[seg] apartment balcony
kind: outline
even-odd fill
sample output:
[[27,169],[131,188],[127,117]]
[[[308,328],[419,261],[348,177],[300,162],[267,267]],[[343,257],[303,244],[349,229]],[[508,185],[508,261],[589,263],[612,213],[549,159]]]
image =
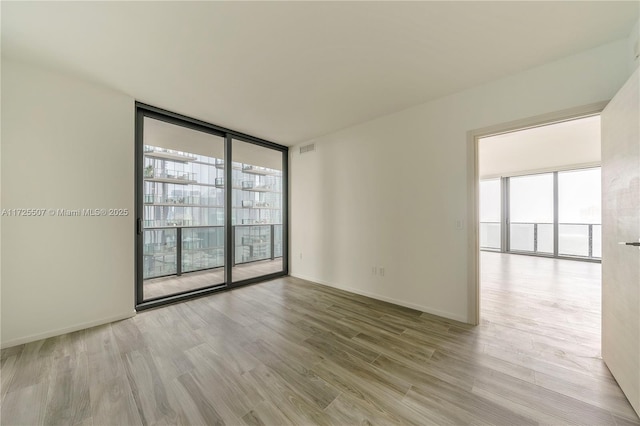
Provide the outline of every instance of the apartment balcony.
[[144,152],[145,156],[173,161],[184,162],[189,162],[197,160],[197,156],[191,153],[184,152],[170,149],[161,148],[161,147],[145,145],[144,148]]
[[[144,238],[143,255],[144,261],[143,278],[148,279],[171,275],[181,275],[185,273],[224,267],[224,226],[158,226],[144,229]],[[282,257],[282,224],[252,224],[250,225],[233,225],[234,250],[233,248],[233,266],[259,261],[272,260]]]
[[181,196],[168,195],[148,194],[144,194],[144,205],[167,206],[198,207],[212,207],[221,208],[225,207],[221,203],[220,197],[214,196],[189,195]]
[[247,164],[242,164],[242,172],[249,174],[265,176],[281,176],[281,171],[253,165]]
[[172,169],[162,168],[154,168],[150,166],[144,169],[144,180],[149,181],[185,185],[197,183],[197,178],[195,173],[181,171]]

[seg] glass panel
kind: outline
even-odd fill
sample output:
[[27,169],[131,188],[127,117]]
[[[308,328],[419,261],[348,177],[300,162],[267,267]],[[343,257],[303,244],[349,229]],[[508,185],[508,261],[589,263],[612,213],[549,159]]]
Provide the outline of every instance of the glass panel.
[[282,257],[283,255],[283,240],[282,242],[283,234],[283,226],[281,225],[274,225],[273,229],[274,241],[274,256],[277,257]]
[[235,258],[236,264],[251,262],[262,260],[271,259],[272,229],[271,225],[264,226],[244,225],[235,225],[236,254]]
[[594,229],[592,240],[594,257],[600,257],[601,249],[600,231],[601,217],[601,172],[599,168],[577,170],[558,172],[559,210],[559,255],[589,256],[589,225],[598,225],[598,230]]
[[493,179],[480,181],[480,247],[484,248],[501,249],[501,229],[500,225],[501,217],[501,183],[500,179]]
[[[509,186],[510,204],[510,249],[517,251],[536,251],[536,234],[534,225],[552,224],[554,219],[553,194],[553,173],[523,176],[510,178]],[[538,229],[539,252],[553,252],[553,227],[544,226]],[[552,243],[549,251],[549,241]]]
[[559,224],[559,255],[589,256],[589,225],[577,225]]
[[602,238],[601,234],[602,230],[602,225],[593,225],[593,231],[592,240],[593,248],[592,257],[597,258],[602,258],[602,251],[601,247],[602,243]]
[[232,186],[232,220],[234,240],[234,264],[232,275],[234,282],[282,271],[283,267],[282,255],[283,191],[282,152],[233,139]]
[[177,270],[176,245],[176,229],[160,229],[156,230],[144,230],[143,237],[144,237],[143,254],[143,271],[145,278],[157,277],[175,274]]
[[224,151],[224,138],[146,117],[144,121],[143,210],[144,245],[143,294],[145,300],[161,297],[224,283],[224,188],[216,187],[216,180],[224,176],[224,169],[216,166],[218,162],[223,163]]
[[501,242],[500,238],[501,234],[501,230],[500,223],[496,223],[480,222],[480,248],[501,249]]
[[533,224],[510,224],[510,246],[511,250],[518,251],[534,251],[534,228]]
[[553,223],[539,223],[537,226],[537,248],[536,252],[541,253],[550,254],[554,254],[553,228]]
[[184,228],[182,235],[182,273],[221,267],[224,267],[224,226],[208,227]]

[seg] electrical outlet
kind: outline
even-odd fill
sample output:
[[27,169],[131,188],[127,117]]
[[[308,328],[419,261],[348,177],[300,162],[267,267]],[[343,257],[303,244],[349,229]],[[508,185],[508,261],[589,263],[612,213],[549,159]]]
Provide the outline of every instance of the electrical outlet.
[[464,229],[464,221],[461,219],[457,219],[456,222],[456,229],[460,230]]
[[380,276],[384,276],[385,274],[385,268],[381,266],[382,267],[377,268],[379,269],[379,274]]
[[377,275],[377,268],[376,266],[372,266],[372,275]]

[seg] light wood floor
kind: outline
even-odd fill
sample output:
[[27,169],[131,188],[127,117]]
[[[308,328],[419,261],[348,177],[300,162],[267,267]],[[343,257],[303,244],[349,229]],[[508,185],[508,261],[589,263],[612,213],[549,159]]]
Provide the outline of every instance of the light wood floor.
[[[198,289],[224,283],[224,268],[217,268],[217,269],[187,273],[180,276],[175,276],[163,277],[145,280],[143,286],[144,300],[148,300],[153,298],[166,296],[186,291]],[[277,258],[273,260],[267,260],[241,264],[234,266],[232,272],[234,282],[283,271],[283,263],[282,258]]]
[[322,424],[497,424],[512,425],[551,424],[628,425],[640,423],[599,356],[598,311],[599,265],[595,264],[489,253],[482,253],[484,319],[479,327],[473,327],[293,278],[284,278],[141,313],[132,319],[2,350],[2,409],[0,424],[29,424],[135,425],[140,424],[296,424],[301,425]]

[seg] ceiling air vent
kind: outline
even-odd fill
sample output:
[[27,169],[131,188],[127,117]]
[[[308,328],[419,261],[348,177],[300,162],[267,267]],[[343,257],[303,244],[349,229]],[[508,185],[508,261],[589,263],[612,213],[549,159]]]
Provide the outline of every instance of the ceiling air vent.
[[315,144],[310,144],[302,146],[299,149],[300,154],[303,154],[309,152],[315,151]]

